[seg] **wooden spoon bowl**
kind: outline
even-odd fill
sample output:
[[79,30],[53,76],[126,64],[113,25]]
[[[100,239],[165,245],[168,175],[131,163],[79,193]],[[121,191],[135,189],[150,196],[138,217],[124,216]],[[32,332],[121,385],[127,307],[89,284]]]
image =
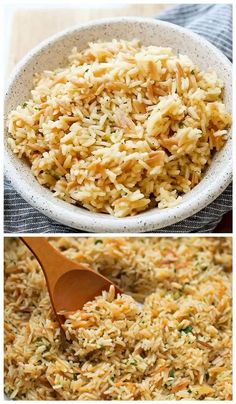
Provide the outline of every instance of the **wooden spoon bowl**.
[[74,312],[77,310],[82,309],[85,303],[92,300],[97,296],[101,295],[102,291],[108,291],[113,284],[115,289],[115,294],[122,294],[121,290],[108,279],[90,268],[87,264],[78,263],[71,260],[66,257],[52,246],[45,237],[21,237],[22,240],[35,256],[42,268],[45,276],[48,289],[52,305],[59,322],[61,326],[65,320],[65,315],[62,313]]

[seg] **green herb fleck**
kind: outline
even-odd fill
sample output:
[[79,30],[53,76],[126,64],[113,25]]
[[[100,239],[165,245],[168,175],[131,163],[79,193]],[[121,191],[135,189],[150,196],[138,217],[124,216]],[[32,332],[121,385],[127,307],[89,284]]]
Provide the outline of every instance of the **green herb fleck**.
[[192,69],[191,72],[191,74],[194,74],[194,69]]
[[57,180],[59,180],[61,177],[59,174],[55,173],[54,172],[53,177]]
[[171,369],[169,373],[169,377],[174,378],[175,377],[175,373],[174,369]]
[[133,359],[134,360],[130,361],[130,365],[137,366],[137,360]]
[[103,241],[101,240],[95,240],[95,245],[99,244],[100,242],[102,245]]
[[189,392],[187,393],[192,393],[191,389],[186,390]]
[[174,273],[178,272],[177,271],[175,267],[174,269]]
[[74,373],[73,376],[73,380],[76,381],[78,380],[78,377],[79,373]]
[[48,352],[51,348],[51,344],[49,343],[50,344],[46,345],[46,347],[44,351],[44,352]]
[[9,260],[11,265],[15,265],[13,266],[17,265],[17,260],[13,258],[10,258]]
[[46,352],[50,350],[51,348],[51,343],[45,338],[39,338],[38,340],[37,338],[36,345],[38,347],[44,346],[45,347],[44,352]]
[[204,266],[200,269],[202,269],[202,271],[206,271],[208,268],[208,266]]
[[62,176],[55,171],[53,170],[46,170],[45,173],[52,176],[53,177],[57,180],[59,180],[61,177]]
[[192,326],[188,326],[184,328],[179,331],[186,333],[185,334],[192,332],[193,328]]
[[27,102],[24,102],[22,106],[22,108],[26,108],[28,104]]
[[113,376],[111,376],[110,379],[113,383],[115,379],[115,377]]

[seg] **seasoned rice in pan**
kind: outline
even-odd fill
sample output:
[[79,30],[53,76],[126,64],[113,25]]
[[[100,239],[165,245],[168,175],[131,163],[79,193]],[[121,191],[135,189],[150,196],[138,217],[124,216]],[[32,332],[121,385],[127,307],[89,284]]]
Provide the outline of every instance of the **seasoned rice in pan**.
[[[68,317],[64,326],[68,342],[62,345],[59,328],[52,311],[42,271],[34,257],[18,239],[6,239],[5,266],[5,392],[11,399],[44,400],[176,400],[189,399],[232,400],[232,379],[231,276],[231,238],[105,238],[93,238],[55,238],[50,241],[67,256],[79,262],[84,262],[114,280],[126,294],[115,298],[113,289],[85,305],[83,309]],[[143,302],[142,308],[137,302]]]

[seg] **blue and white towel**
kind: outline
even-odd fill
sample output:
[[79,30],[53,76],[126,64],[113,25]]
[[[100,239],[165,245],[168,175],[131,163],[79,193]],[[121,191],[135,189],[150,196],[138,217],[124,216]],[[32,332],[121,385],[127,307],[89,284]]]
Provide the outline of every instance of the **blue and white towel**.
[[[232,61],[232,6],[228,4],[194,4],[190,5],[181,5],[168,10],[157,17],[159,19],[180,25],[185,27],[204,37],[219,49]],[[81,231],[64,226],[48,218],[33,208],[25,201],[21,197],[9,184],[7,180],[5,181],[4,204],[4,223],[5,233],[23,233],[27,232],[34,233],[65,233],[76,232],[80,233]],[[176,224],[156,231],[162,233],[170,232],[181,233],[195,233],[212,232],[217,225],[221,220],[223,215],[232,209],[232,186],[230,185],[215,201],[195,215]]]

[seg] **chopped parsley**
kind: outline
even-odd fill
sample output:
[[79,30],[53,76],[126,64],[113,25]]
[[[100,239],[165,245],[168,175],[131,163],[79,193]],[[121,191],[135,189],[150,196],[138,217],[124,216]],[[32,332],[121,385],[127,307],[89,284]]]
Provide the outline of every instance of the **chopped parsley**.
[[44,348],[44,352],[46,352],[50,350],[51,348],[51,343],[45,338],[41,338],[37,339],[37,340],[35,344],[37,348],[38,347],[44,346],[45,350]]
[[59,180],[61,177],[62,176],[55,171],[53,170],[46,170],[45,173],[52,176],[53,177],[57,180]]
[[28,104],[27,102],[24,102],[22,106],[22,108],[26,108]]
[[174,369],[171,369],[169,373],[169,377],[174,378],[175,377],[175,373]]
[[17,260],[13,258],[9,258],[10,264],[16,266],[17,264]]
[[95,245],[99,244],[100,242],[102,245],[103,241],[101,240],[95,240]]
[[187,334],[193,331],[193,327],[192,326],[188,326],[180,330],[180,332],[185,332],[183,333]]
[[186,390],[189,392],[187,393],[192,393],[191,389]]

